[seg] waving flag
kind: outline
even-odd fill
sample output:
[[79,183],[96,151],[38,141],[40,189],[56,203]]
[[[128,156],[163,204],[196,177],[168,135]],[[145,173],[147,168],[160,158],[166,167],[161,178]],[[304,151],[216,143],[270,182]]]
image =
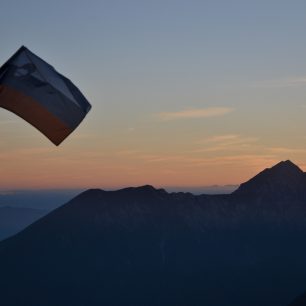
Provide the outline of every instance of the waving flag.
[[79,125],[91,108],[90,104],[75,85],[68,79],[59,73],[50,65],[37,56],[24,46],[22,46],[0,69],[0,106],[16,114],[34,126],[40,131],[56,145],[58,145]]

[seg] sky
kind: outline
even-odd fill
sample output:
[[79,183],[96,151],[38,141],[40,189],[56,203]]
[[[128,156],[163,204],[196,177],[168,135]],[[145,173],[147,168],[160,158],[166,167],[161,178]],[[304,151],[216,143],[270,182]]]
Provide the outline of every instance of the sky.
[[80,1],[0,0],[0,64],[5,62],[23,44],[73,81],[92,104],[92,109],[78,128],[58,148],[20,117],[0,108],[0,190],[25,189],[112,188],[149,184],[159,187],[179,187],[188,188],[217,185],[234,185],[244,182],[262,170],[280,161],[290,159],[306,171],[306,2],[302,0],[256,0],[209,0],[205,1],[157,0],[152,1],[120,0]]

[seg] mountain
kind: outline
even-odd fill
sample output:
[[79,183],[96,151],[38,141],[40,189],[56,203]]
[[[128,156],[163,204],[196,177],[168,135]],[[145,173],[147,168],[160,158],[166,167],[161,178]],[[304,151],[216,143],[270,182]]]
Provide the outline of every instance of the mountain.
[[239,195],[255,196],[257,195],[263,197],[277,197],[283,199],[288,197],[290,198],[294,195],[303,197],[303,200],[306,199],[306,174],[298,167],[293,163],[289,160],[283,161],[277,164],[271,168],[266,169],[245,183],[241,184],[239,188],[233,193]]
[[47,214],[48,211],[38,209],[26,208],[22,208],[5,206],[0,208],[0,240],[4,239],[15,234],[23,229],[30,224]]
[[189,193],[169,193],[162,189],[156,189],[149,185],[112,191],[93,189],[85,191],[67,203],[34,223],[18,234],[0,243],[0,289],[1,305],[7,306],[70,305],[79,306],[83,305],[94,306],[102,305],[113,306],[129,305],[138,306],[216,306],[286,306],[305,289],[306,279],[306,210],[304,173],[291,162],[286,161],[262,172],[249,181],[241,185],[237,191],[227,195],[205,195],[195,196]]

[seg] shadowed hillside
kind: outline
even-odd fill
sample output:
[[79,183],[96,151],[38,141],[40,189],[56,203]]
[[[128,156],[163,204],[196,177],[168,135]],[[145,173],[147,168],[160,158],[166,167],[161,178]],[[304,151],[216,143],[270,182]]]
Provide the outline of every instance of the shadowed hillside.
[[210,306],[286,306],[306,287],[306,183],[305,174],[289,160],[265,170],[243,185],[231,195],[205,195],[195,196],[189,193],[168,193],[164,190],[146,186],[115,191],[105,191],[97,189],[88,190],[33,224],[17,235],[0,243],[0,294],[4,306],[37,305],[84,305],[185,306],[205,305]]

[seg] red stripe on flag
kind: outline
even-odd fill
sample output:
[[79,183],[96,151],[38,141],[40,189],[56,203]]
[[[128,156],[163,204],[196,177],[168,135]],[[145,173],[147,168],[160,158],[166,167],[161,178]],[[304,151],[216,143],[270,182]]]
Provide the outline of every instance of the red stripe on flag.
[[5,85],[0,85],[0,106],[16,114],[28,122],[35,127],[41,132],[52,142],[56,145],[59,145],[73,130],[56,117],[40,104],[32,98],[24,94]]

